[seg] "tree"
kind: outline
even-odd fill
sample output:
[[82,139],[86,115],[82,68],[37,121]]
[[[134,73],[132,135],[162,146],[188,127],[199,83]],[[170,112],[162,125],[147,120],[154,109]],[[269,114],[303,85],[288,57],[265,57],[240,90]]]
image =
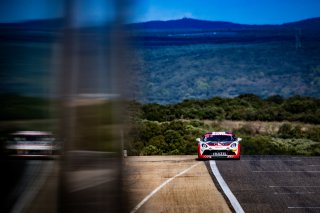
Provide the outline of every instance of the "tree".
[[283,138],[291,138],[293,133],[293,129],[292,125],[288,123],[283,123],[285,124],[281,125],[278,131],[278,135]]
[[167,130],[164,134],[166,143],[168,144],[169,148],[169,152],[174,150],[178,150],[179,152],[179,154],[181,154],[185,153],[186,144],[184,142],[183,144],[183,139],[180,134],[176,131],[172,130]]
[[152,145],[147,145],[149,146],[144,147],[141,152],[140,155],[155,155],[162,154],[161,150],[156,147]]
[[279,105],[283,103],[284,101],[283,97],[279,95],[275,95],[268,97],[266,100],[267,102],[272,103]]
[[167,142],[166,144],[165,137],[162,135],[158,135],[153,137],[149,140],[148,145],[151,145],[155,147],[161,151],[159,154],[165,153],[169,151],[168,148],[169,148]]

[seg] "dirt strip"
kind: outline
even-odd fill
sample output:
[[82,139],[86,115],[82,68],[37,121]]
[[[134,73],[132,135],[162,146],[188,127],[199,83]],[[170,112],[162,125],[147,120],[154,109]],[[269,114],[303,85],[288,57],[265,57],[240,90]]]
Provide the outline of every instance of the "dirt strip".
[[[175,178],[160,189],[148,200],[135,212],[220,212],[232,212],[221,194],[215,186],[210,176],[204,163],[200,163],[181,175]],[[129,195],[129,201],[130,209],[134,209],[139,203],[164,182],[180,173],[198,163],[199,162],[195,160],[196,156],[141,156],[137,157],[129,157],[125,159],[125,177],[124,186]]]

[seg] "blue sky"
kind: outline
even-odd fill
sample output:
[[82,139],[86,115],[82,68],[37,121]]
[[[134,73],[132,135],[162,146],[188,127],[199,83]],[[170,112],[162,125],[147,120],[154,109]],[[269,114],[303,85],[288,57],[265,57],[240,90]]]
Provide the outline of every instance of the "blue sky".
[[[208,20],[228,21],[246,24],[278,24],[305,19],[315,17],[320,17],[320,0],[126,0],[131,3],[128,14],[130,22],[177,19],[185,17]],[[59,17],[63,16],[63,10],[64,0],[0,0],[0,22],[15,22],[27,20],[40,19]],[[111,0],[75,0],[78,2],[74,8],[76,16],[75,20],[80,23],[99,23],[112,18],[114,14],[114,6]]]
[[39,19],[61,17],[63,13],[63,0],[0,0],[0,22],[17,22],[27,20]]
[[212,20],[228,21],[247,24],[278,24],[314,17],[320,17],[320,0],[139,0],[140,4],[136,4],[136,13],[135,18],[137,21],[158,20],[162,20],[177,19],[182,17],[197,18],[197,19]]

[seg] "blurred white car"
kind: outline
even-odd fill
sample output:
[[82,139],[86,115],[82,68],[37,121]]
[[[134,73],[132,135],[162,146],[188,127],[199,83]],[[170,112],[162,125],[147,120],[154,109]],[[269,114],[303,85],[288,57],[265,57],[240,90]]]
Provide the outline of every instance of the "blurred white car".
[[49,157],[54,155],[59,149],[54,137],[50,132],[38,131],[17,131],[19,132],[12,133],[9,137],[9,139],[6,144],[6,149],[7,153],[11,156],[32,157]]

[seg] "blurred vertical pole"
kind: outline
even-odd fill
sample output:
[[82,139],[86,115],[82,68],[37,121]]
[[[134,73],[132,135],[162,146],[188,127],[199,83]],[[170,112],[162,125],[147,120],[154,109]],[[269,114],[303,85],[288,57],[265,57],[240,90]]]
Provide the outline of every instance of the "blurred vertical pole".
[[[120,133],[123,127],[121,122],[123,114],[121,101],[112,99],[114,94],[121,100],[125,91],[121,79],[126,76],[124,64],[126,59],[125,36],[123,30],[124,12],[125,2],[121,0],[103,0],[99,2],[109,1],[114,8],[105,8],[106,12],[115,14],[108,25],[98,29],[77,28],[74,21],[81,12],[75,11],[84,0],[65,0],[65,24],[63,36],[62,66],[60,70],[59,80],[60,98],[60,137],[63,141],[63,148],[60,163],[59,212],[127,212],[126,201],[126,194],[122,187],[122,154]],[[105,117],[106,107],[110,107],[112,116],[111,121],[101,120]],[[100,103],[102,98],[104,102]]]
[[73,12],[72,8],[74,4],[74,0],[65,0],[64,9],[64,25],[63,32],[61,60],[62,62],[59,74],[59,83],[58,85],[60,105],[59,108],[60,112],[59,137],[62,143],[62,147],[60,159],[60,165],[58,201],[58,212],[69,212],[68,203],[67,176],[66,178],[67,171],[71,168],[68,168],[70,162],[68,151],[71,150],[73,140],[71,131],[74,131],[74,109],[70,107],[74,91],[75,83],[75,73],[77,70],[73,68],[74,61],[73,52],[74,48],[72,26],[72,22]]
[[[111,34],[111,65],[112,73],[116,75],[114,76],[115,82],[116,90],[120,95],[120,97],[125,98],[129,95],[125,92],[126,90],[126,80],[129,79],[128,66],[127,62],[128,62],[129,49],[125,42],[127,41],[126,34],[124,28],[124,24],[127,18],[125,12],[127,9],[128,4],[127,4],[126,0],[114,0],[115,4],[115,10],[117,11],[115,15],[114,28]],[[119,154],[120,158],[119,165],[121,169],[119,171],[119,190],[121,198],[119,205],[122,207],[117,211],[122,212],[130,212],[129,207],[127,206],[129,198],[127,197],[129,196],[124,189],[123,182],[125,179],[123,175],[124,173],[123,154],[124,144],[124,134],[123,136],[124,128],[124,124],[122,124],[121,129],[117,130],[118,132],[120,145]],[[125,119],[125,115],[123,102],[121,106],[116,106],[117,110],[114,115],[114,119],[117,120],[121,119],[123,122]]]

